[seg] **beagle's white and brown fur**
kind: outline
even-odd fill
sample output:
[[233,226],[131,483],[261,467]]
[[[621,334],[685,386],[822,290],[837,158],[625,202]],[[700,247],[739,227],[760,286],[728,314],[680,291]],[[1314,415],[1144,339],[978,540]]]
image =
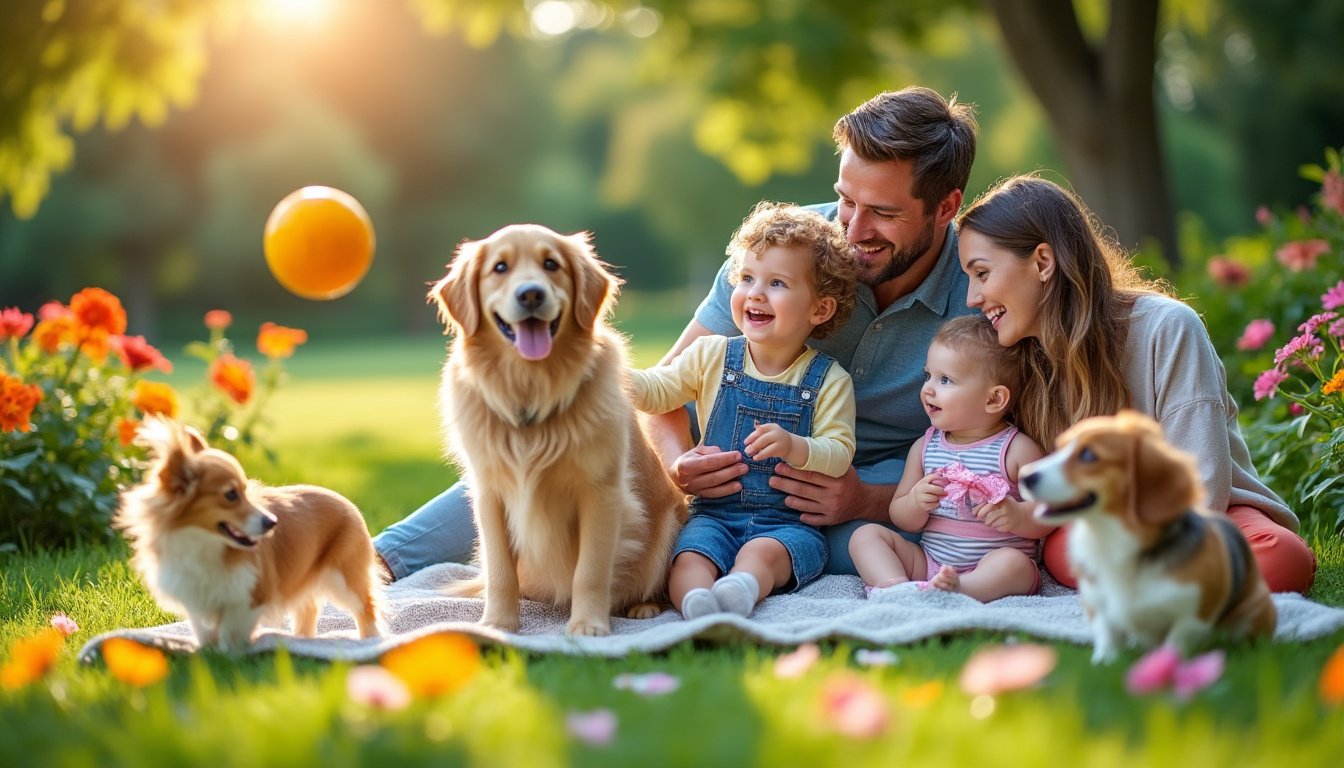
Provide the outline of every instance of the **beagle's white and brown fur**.
[[1074,523],[1068,534],[1068,558],[1079,582],[1079,593],[1094,634],[1093,663],[1113,660],[1123,642],[1135,642],[1145,646],[1172,644],[1187,650],[1217,630],[1232,638],[1271,635],[1276,625],[1276,609],[1246,539],[1226,517],[1200,508],[1204,492],[1192,456],[1167,444],[1156,421],[1133,410],[1115,415],[1085,419],[1059,436],[1054,453],[1024,467],[1019,480],[1024,497],[1038,502],[1037,519],[1050,524]]

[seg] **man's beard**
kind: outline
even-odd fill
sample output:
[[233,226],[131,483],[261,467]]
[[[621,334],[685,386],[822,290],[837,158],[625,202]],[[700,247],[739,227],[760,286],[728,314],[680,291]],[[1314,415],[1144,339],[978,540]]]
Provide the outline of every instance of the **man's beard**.
[[891,259],[886,266],[871,276],[862,272],[859,276],[861,282],[870,286],[876,286],[900,276],[909,270],[933,245],[936,223],[934,217],[927,217],[924,229],[920,232],[916,241],[898,250],[893,250]]

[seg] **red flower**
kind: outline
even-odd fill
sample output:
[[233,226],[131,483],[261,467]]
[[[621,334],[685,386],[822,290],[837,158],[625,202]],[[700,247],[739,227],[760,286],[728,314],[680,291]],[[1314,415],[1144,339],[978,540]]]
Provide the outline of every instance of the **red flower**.
[[233,320],[231,313],[225,310],[216,309],[207,312],[204,317],[204,323],[206,327],[212,330],[222,330],[226,329],[232,324]]
[[1299,272],[1315,268],[1317,259],[1330,250],[1329,244],[1323,239],[1292,241],[1285,244],[1276,251],[1276,259],[1291,271]]
[[173,365],[154,347],[148,343],[143,336],[116,336],[111,339],[112,347],[133,372],[137,372],[148,369],[157,369],[167,373],[172,373]]
[[1218,256],[1211,259],[1207,265],[1207,271],[1211,278],[1220,285],[1224,287],[1239,287],[1248,284],[1251,278],[1251,273],[1249,268],[1243,264],[1230,258]]
[[33,327],[34,319],[31,314],[24,313],[14,306],[0,311],[0,343],[10,338],[22,338]]
[[211,363],[208,373],[210,381],[236,403],[243,406],[250,398],[255,386],[255,375],[250,363],[231,354],[223,354]]

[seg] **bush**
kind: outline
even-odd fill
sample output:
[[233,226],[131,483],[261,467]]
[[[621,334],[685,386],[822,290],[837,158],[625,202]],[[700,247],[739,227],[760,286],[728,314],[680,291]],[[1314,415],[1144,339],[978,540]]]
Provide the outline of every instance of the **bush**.
[[1264,480],[1299,514],[1305,530],[1338,530],[1344,526],[1344,483],[1339,480],[1344,461],[1344,367],[1340,357],[1344,325],[1337,312],[1344,304],[1344,176],[1339,152],[1327,150],[1325,166],[1303,167],[1302,174],[1323,184],[1313,209],[1301,208],[1285,215],[1262,208],[1256,214],[1262,230],[1254,235],[1225,241],[1221,251],[1204,261],[1202,274],[1189,274],[1180,282],[1199,296],[1191,302],[1199,308],[1227,368],[1229,389],[1243,409],[1242,422],[1253,459]]
[[[108,538],[121,489],[140,480],[145,454],[133,441],[141,418],[150,413],[178,417],[179,396],[169,384],[145,378],[151,371],[171,372],[172,364],[141,336],[126,336],[127,318],[119,298],[99,288],[87,288],[75,294],[68,305],[52,301],[39,309],[36,318],[14,307],[0,310],[0,449],[0,550],[64,545]],[[255,381],[249,364],[235,357],[224,333],[228,313],[210,313],[212,341],[196,350],[210,361],[208,384],[199,398],[210,421],[206,432],[212,443],[228,449],[257,443],[255,435],[264,397],[252,398]],[[307,339],[303,331],[266,324],[258,338],[258,347],[270,360],[262,393],[269,395],[283,378],[280,361]]]

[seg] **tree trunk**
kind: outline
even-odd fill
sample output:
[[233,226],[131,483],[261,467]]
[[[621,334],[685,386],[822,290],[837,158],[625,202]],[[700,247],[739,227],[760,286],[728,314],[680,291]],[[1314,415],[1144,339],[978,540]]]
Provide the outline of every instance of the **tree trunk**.
[[1169,265],[1180,265],[1173,209],[1159,136],[1155,103],[1156,32],[1159,0],[1111,0],[1110,25],[1102,48],[1094,48],[1082,33],[1071,0],[989,0],[1011,58],[1044,108],[1058,140],[1075,191],[1127,249],[1156,245]]

